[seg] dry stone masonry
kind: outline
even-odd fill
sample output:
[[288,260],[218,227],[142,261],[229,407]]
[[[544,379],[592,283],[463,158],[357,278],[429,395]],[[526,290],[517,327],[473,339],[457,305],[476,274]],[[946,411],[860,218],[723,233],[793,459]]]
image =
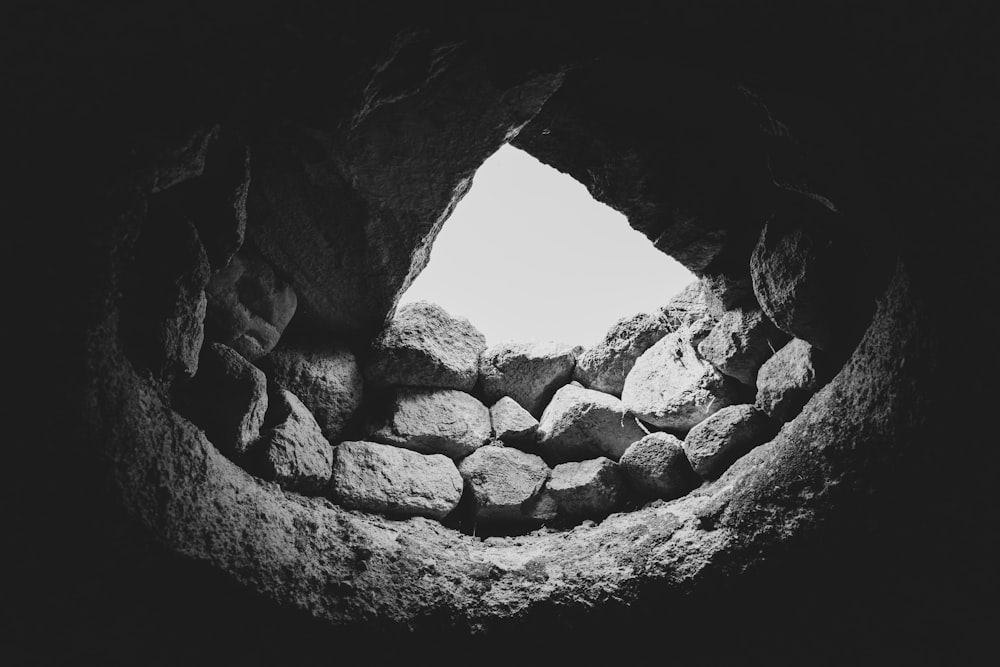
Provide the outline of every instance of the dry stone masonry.
[[[324,344],[280,343],[244,348],[255,361],[217,341],[206,344],[199,372],[190,383],[190,404],[214,406],[189,412],[222,451],[254,473],[295,493],[324,496],[350,509],[398,518],[423,516],[472,533],[494,530],[521,533],[544,527],[558,529],[635,508],[652,500],[673,500],[718,477],[739,458],[771,439],[821,385],[819,351],[803,340],[791,339],[743,294],[739,299],[718,297],[727,285],[701,279],[692,283],[655,313],[642,313],[617,321],[600,342],[588,350],[556,342],[504,343],[490,347],[473,324],[428,301],[404,305],[368,347],[359,350],[336,340]],[[229,300],[235,318],[246,309],[242,301]]]

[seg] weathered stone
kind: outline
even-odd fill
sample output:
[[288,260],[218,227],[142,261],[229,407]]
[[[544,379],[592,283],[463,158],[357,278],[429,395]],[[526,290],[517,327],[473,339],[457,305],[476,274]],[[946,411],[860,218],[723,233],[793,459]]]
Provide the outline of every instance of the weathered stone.
[[698,351],[702,357],[723,373],[749,386],[754,387],[759,367],[790,339],[787,334],[776,328],[760,309],[734,309],[726,312],[719,320],[709,335],[698,344]]
[[707,318],[715,321],[720,313],[699,280],[695,280],[689,284],[667,302],[660,310],[662,316],[666,319],[671,331],[690,326],[697,322]]
[[642,496],[667,500],[682,496],[697,486],[699,482],[686,456],[680,440],[668,433],[656,432],[646,436],[629,446],[619,461],[620,470],[632,487]]
[[529,506],[548,478],[550,471],[546,464],[540,457],[512,448],[489,445],[480,448],[459,462],[458,469],[473,495],[476,519],[480,521],[517,521],[534,518],[523,509]]
[[396,447],[363,441],[347,441],[339,444],[335,449],[331,486],[331,497],[344,507],[394,516],[423,516],[439,520],[457,507],[463,491],[463,480],[452,460],[440,454],[427,455]]
[[746,274],[736,277],[724,273],[703,275],[699,278],[702,288],[707,296],[713,300],[715,309],[728,310],[738,307],[756,307],[756,299],[754,295],[752,281],[746,266]]
[[790,421],[798,414],[809,399],[822,385],[826,380],[827,372],[823,365],[822,353],[806,341],[796,338],[785,345],[762,366],[758,374],[757,385],[756,405],[773,418],[780,422]]
[[538,494],[522,507],[523,514],[528,519],[544,523],[552,520],[556,518],[558,514],[558,504],[555,498],[546,486]]
[[258,439],[268,405],[267,382],[265,374],[233,349],[219,343],[207,343],[203,349],[200,358],[198,373],[193,379],[187,393],[186,410],[192,421],[204,430],[209,440],[224,453],[231,457],[239,457],[246,453],[252,443]]
[[[828,219],[832,214],[818,216],[801,205],[791,209],[782,209],[765,226],[751,257],[751,273],[755,294],[761,307],[776,326],[790,335],[807,341],[821,350],[829,351],[844,343],[845,330],[849,328],[852,310],[859,306],[850,302],[860,298],[851,288],[852,275],[845,275],[845,267],[850,267],[855,260],[829,230],[837,222]],[[800,218],[811,223],[807,226]]]
[[543,413],[539,423],[537,449],[545,459],[553,463],[590,459],[596,456],[604,456],[617,461],[630,444],[643,437],[645,433],[632,415],[627,414],[622,401],[611,395],[589,389],[567,386],[559,389]]
[[578,347],[553,342],[517,343],[510,342],[491,346],[482,354],[480,364],[480,375],[484,397],[487,402],[492,402],[508,395],[537,418],[557,389],[571,380],[576,359],[582,350]]
[[288,347],[281,345],[257,363],[277,385],[295,394],[314,416],[326,439],[335,444],[339,440],[347,423],[361,403],[363,394],[363,380],[353,352],[345,346],[335,345],[313,348]]
[[678,434],[686,433],[691,427],[721,408],[739,402],[741,390],[739,383],[725,376],[698,356],[688,336],[687,330],[682,329],[665,337],[640,356],[626,380],[622,395],[624,407],[645,421]]
[[778,425],[763,412],[752,405],[735,405],[720,410],[691,429],[684,441],[684,450],[691,465],[698,474],[707,479],[718,477],[734,462],[749,451],[773,438],[778,430]]
[[471,395],[457,390],[418,388],[401,388],[394,391],[379,415],[375,418],[370,437],[374,441],[406,448],[425,454],[440,453],[455,459],[461,459],[485,444],[489,440],[491,433],[490,415],[488,408]]
[[620,319],[605,335],[601,342],[585,352],[578,358],[574,371],[574,378],[583,383],[586,387],[620,397],[625,378],[639,356],[655,343],[673,330],[666,318],[661,314],[640,313],[634,316]]
[[263,441],[261,457],[262,477],[270,481],[275,481],[284,488],[306,494],[319,494],[330,481],[333,457],[333,447],[324,436],[318,423],[304,404],[291,392],[280,389],[270,397],[271,404],[280,401],[277,411],[282,417],[281,422],[261,436]]
[[230,346],[251,361],[258,359],[274,348],[296,309],[297,297],[292,287],[278,278],[269,264],[262,260],[239,254],[232,258],[226,267],[214,273],[207,287],[208,304],[205,321],[205,338]]
[[130,353],[137,362],[161,376],[191,378],[197,371],[200,351],[203,344],[207,301],[205,291],[210,275],[208,259],[196,229],[183,214],[161,201],[151,209],[137,243],[133,262],[123,295],[127,310],[122,326]]
[[572,518],[600,520],[620,507],[625,499],[626,492],[618,464],[604,457],[579,462],[570,462],[557,465],[552,471],[551,476],[546,488],[555,500],[560,513]]
[[388,326],[372,344],[372,351],[364,371],[366,380],[375,387],[398,386],[415,386],[456,389],[469,392],[475,386],[478,376],[479,356],[486,348],[486,338],[465,318],[452,317],[442,308],[434,303],[424,301],[401,306]]
[[538,424],[538,421],[519,404],[508,396],[501,398],[490,407],[490,416],[494,437],[509,445],[517,445],[524,446],[529,445],[535,441]]

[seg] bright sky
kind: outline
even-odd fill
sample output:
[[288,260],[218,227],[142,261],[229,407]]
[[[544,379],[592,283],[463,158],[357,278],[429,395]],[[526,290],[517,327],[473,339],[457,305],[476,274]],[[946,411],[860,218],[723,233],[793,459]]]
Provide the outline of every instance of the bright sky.
[[623,215],[594,200],[581,183],[507,144],[488,159],[475,174],[473,185],[444,225],[432,249],[429,264],[402,297],[400,304],[424,299],[437,303],[451,314],[468,318],[487,338],[487,342],[549,340],[591,346],[621,317],[656,310],[695,278],[685,267],[657,249],[640,233],[632,229]]

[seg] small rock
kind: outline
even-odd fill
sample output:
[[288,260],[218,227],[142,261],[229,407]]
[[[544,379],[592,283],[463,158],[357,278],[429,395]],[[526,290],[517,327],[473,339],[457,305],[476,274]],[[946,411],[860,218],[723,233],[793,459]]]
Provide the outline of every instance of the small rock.
[[713,479],[720,475],[739,458],[754,448],[772,439],[777,433],[778,425],[763,412],[752,405],[735,405],[720,410],[691,429],[684,441],[684,449],[693,468],[702,478]]
[[[660,312],[665,319],[671,331],[675,331],[686,327],[694,331],[699,331],[706,328],[710,329],[721,313],[719,311],[714,301],[709,295],[700,281],[696,280],[688,285],[680,292],[669,300],[667,304],[661,308]],[[696,327],[697,323],[703,323]]]
[[620,397],[625,378],[639,356],[656,342],[672,331],[665,317],[660,314],[641,313],[634,316],[620,319],[605,335],[601,342],[582,354],[577,361],[573,376],[587,387]]
[[627,415],[622,401],[612,395],[592,390],[567,385],[559,389],[545,410],[539,423],[537,448],[540,454],[552,463],[579,461],[597,456],[604,456],[617,461],[628,446],[645,435],[633,416]]
[[333,447],[323,435],[319,425],[305,405],[293,393],[280,389],[272,396],[271,403],[279,402],[278,413],[284,416],[282,422],[263,435],[262,458],[262,477],[269,481],[274,481],[284,488],[306,494],[318,494],[327,486],[331,476],[333,457]]
[[439,520],[457,507],[463,491],[463,480],[452,460],[440,454],[427,455],[396,447],[361,441],[347,441],[339,444],[335,449],[331,486],[332,498],[346,508],[386,514],[392,516],[423,516]]
[[587,461],[563,463],[554,468],[546,488],[555,500],[561,513],[571,518],[601,520],[620,507],[625,500],[626,494],[618,464],[605,457],[601,457]]
[[823,366],[822,353],[806,341],[796,338],[785,345],[762,366],[758,374],[756,405],[774,419],[780,422],[790,421],[799,413],[809,399],[824,383],[827,375]]
[[269,264],[261,260],[238,254],[232,258],[227,266],[213,274],[206,290],[208,302],[205,321],[206,339],[228,345],[253,362],[263,356],[274,348],[295,312],[297,303],[296,295],[291,286],[278,279]]
[[361,403],[363,392],[363,381],[354,353],[348,348],[337,344],[323,347],[306,349],[294,347],[278,347],[260,361],[259,365],[278,386],[295,394],[314,416],[326,439],[333,444],[338,441],[347,423]]
[[199,362],[199,371],[192,381],[186,400],[186,412],[194,423],[201,427],[210,441],[228,456],[237,457],[246,453],[252,443],[258,439],[268,405],[267,382],[264,373],[231,348],[219,343],[208,343],[202,350]]
[[554,342],[537,343],[504,343],[488,348],[482,355],[480,363],[480,375],[484,397],[487,402],[493,402],[504,396],[510,396],[535,417],[539,417],[548,401],[558,388],[570,382],[577,357],[582,352],[582,348]]
[[700,280],[703,289],[707,296],[714,300],[715,310],[728,310],[738,307],[757,307],[756,299],[754,295],[752,282],[747,265],[745,276],[736,277],[725,274],[701,275]]
[[535,441],[538,424],[537,420],[519,404],[508,396],[501,398],[490,407],[490,415],[494,436],[505,444],[513,446],[522,446],[529,445]]
[[458,469],[474,496],[476,519],[480,521],[516,521],[533,518],[522,510],[538,493],[548,478],[550,470],[540,457],[516,449],[489,445],[482,447],[458,463]]
[[472,396],[464,392],[449,389],[401,388],[393,392],[380,418],[377,418],[370,437],[376,442],[402,447],[426,454],[439,453],[457,460],[467,456],[486,443],[491,436],[490,410]]
[[699,482],[685,454],[681,441],[668,433],[656,432],[648,435],[631,445],[622,456],[619,463],[622,473],[639,494],[646,497],[668,500],[682,496],[697,486]]
[[479,357],[486,348],[485,337],[468,320],[451,316],[439,306],[430,302],[422,301],[401,306],[388,326],[372,344],[372,354],[365,369],[365,377],[375,387],[400,386],[414,386],[457,389],[471,392],[478,378]]
[[546,486],[533,498],[525,504],[522,508],[523,515],[528,519],[540,522],[546,522],[554,520],[558,514],[558,504],[555,498]]
[[729,405],[740,402],[741,384],[721,373],[698,356],[685,328],[665,337],[640,356],[626,380],[622,395],[623,406],[644,421],[680,435],[711,414]]
[[702,357],[723,373],[751,387],[755,386],[757,373],[760,367],[780,347],[789,340],[788,335],[776,328],[760,309],[737,309],[725,312],[707,337],[698,344],[698,350]]

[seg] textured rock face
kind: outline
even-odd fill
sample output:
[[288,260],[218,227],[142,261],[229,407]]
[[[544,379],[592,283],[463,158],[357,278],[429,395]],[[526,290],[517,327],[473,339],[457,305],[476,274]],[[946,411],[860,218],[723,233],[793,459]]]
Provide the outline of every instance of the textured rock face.
[[463,480],[451,459],[439,454],[426,455],[396,447],[361,441],[346,441],[336,446],[331,483],[332,497],[344,507],[394,516],[421,516],[437,519],[444,517],[457,506],[462,494]]
[[728,311],[721,317],[709,335],[698,344],[698,351],[702,357],[723,373],[751,387],[755,387],[757,374],[760,367],[774,352],[788,341],[789,336],[775,327],[761,310],[736,309]]
[[320,494],[329,482],[332,473],[333,447],[323,434],[312,414],[296,396],[287,390],[279,390],[275,398],[272,394],[271,402],[277,398],[280,402],[279,410],[284,417],[280,423],[262,436],[262,476],[269,481],[275,481],[284,488],[306,494]]
[[533,501],[549,477],[550,469],[540,457],[512,448],[491,445],[480,448],[457,464],[462,477],[471,490],[475,501],[475,515],[478,521],[521,521],[535,518],[539,514],[544,514],[545,508],[534,507]]
[[478,376],[479,357],[486,348],[485,338],[468,320],[451,316],[438,305],[428,302],[420,302],[403,305],[388,326],[373,343],[371,355],[365,368],[365,379],[375,387],[400,386],[415,386],[456,389],[468,392],[475,386]]
[[688,460],[680,440],[668,433],[656,432],[648,435],[631,445],[622,456],[618,466],[628,483],[641,495],[648,498],[672,499],[682,496],[697,486],[699,482]]
[[725,274],[711,274],[703,275],[699,278],[703,291],[714,300],[719,309],[728,310],[738,307],[751,307],[757,303],[754,295],[752,281],[747,270],[746,276],[735,277]]
[[537,449],[546,460],[556,463],[589,459],[599,455],[617,461],[628,446],[646,434],[632,416],[627,414],[622,402],[614,396],[593,390],[567,385],[558,390],[539,421]]
[[666,320],[672,331],[685,327],[689,327],[707,318],[713,322],[718,319],[719,312],[700,281],[694,281],[669,300],[661,309],[661,314]]
[[238,254],[232,258],[227,266],[213,274],[206,290],[208,301],[205,323],[206,338],[230,346],[251,361],[264,356],[274,348],[296,310],[297,298],[293,288],[276,277],[272,268],[265,261]]
[[821,352],[804,340],[794,339],[783,347],[762,366],[758,375],[757,406],[773,418],[781,422],[788,422],[797,415],[805,404],[820,387],[825,380],[825,371]]
[[[427,263],[433,239],[471,183],[472,176],[481,163],[532,118],[562,80],[559,68],[535,69],[499,79],[493,76],[468,43],[422,32],[403,31],[372,67],[367,80],[352,70],[349,76],[364,88],[349,95],[331,94],[316,115],[277,126],[255,146],[253,182],[248,201],[248,235],[273,264],[291,277],[307,311],[332,333],[349,339],[368,337],[382,329],[398,298]],[[316,244],[317,238],[335,240]]]
[[332,443],[338,441],[347,423],[361,403],[363,395],[363,380],[353,352],[345,346],[332,345],[318,348],[278,347],[257,363],[277,385],[295,394],[314,416],[326,439]]
[[523,447],[531,447],[535,441],[538,425],[538,421],[520,405],[510,397],[504,396],[490,407],[490,417],[494,436],[505,444]]
[[503,343],[489,348],[481,355],[480,374],[483,393],[487,402],[495,401],[504,396],[509,396],[537,418],[557,389],[570,381],[577,358],[581,352],[580,348],[553,342],[539,343]]
[[228,456],[238,457],[246,453],[250,446],[259,436],[268,406],[267,382],[265,374],[230,347],[217,343],[209,343],[202,349],[198,373],[193,380],[187,398],[188,412],[195,423],[204,429],[209,440]]
[[426,454],[438,453],[457,459],[467,456],[487,442],[491,434],[490,411],[473,396],[457,390],[416,388],[394,390],[381,416],[377,418],[370,436],[376,442],[402,447]]
[[620,507],[626,497],[626,493],[618,464],[604,457],[580,462],[570,462],[557,465],[553,470],[547,488],[556,502],[560,513],[573,518],[600,520]]
[[777,433],[778,425],[763,412],[752,405],[736,405],[722,409],[691,429],[684,441],[684,450],[691,465],[698,474],[707,479],[716,478],[739,458],[758,446],[770,440]]
[[736,381],[723,375],[697,355],[685,329],[670,334],[654,345],[639,358],[626,380],[622,395],[623,406],[641,419],[656,426],[679,433],[685,433],[693,426],[721,408],[739,402],[740,386]]
[[[778,327],[790,335],[807,341],[821,350],[830,351],[844,344],[845,331],[850,323],[851,275],[844,275],[844,267],[856,264],[856,258],[846,251],[827,228],[837,224],[829,215],[820,215],[803,205],[781,210],[765,226],[751,257],[751,273],[755,294],[763,310]],[[803,220],[813,223],[806,227]]]
[[592,389],[620,397],[626,376],[640,355],[672,330],[664,316],[660,314],[641,313],[631,317],[623,318],[614,325],[597,345],[583,353],[578,359],[574,371],[574,378]]

